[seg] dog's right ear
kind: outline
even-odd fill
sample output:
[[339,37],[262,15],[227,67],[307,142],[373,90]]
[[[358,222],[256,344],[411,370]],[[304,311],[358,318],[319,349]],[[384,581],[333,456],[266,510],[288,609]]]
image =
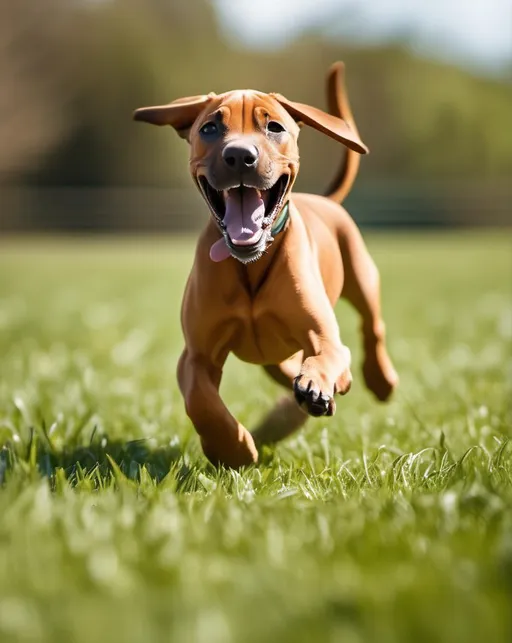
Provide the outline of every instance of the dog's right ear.
[[309,126],[344,144],[348,148],[362,154],[368,153],[368,148],[361,140],[356,130],[351,127],[344,119],[334,116],[312,106],[291,101],[280,94],[275,93],[271,93],[270,96],[279,102],[294,119],[297,123],[301,123]]
[[165,125],[169,125],[173,127],[182,138],[188,138],[189,131],[196,119],[215,95],[213,92],[207,95],[201,95],[182,98],[176,100],[167,105],[147,107],[136,109],[133,115],[134,120],[141,121],[160,126]]

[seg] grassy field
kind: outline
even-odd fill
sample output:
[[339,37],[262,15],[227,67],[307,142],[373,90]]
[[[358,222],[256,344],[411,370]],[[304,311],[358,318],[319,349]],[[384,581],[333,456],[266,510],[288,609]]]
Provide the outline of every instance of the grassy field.
[[[135,643],[372,642],[503,642],[512,640],[512,458],[510,400],[512,253],[507,233],[475,233],[368,236],[368,243],[381,269],[390,348],[402,381],[394,402],[380,406],[365,391],[356,365],[354,386],[332,419],[311,420],[304,431],[263,455],[261,464],[240,473],[214,470],[202,456],[176,386],[175,367],[182,345],[179,317],[180,298],[192,257],[190,241],[3,241],[0,254],[0,641],[50,643]],[[250,428],[280,393],[259,368],[230,360],[222,384],[223,396],[237,417]],[[358,363],[360,353],[355,314],[343,303],[338,306],[342,335]]]

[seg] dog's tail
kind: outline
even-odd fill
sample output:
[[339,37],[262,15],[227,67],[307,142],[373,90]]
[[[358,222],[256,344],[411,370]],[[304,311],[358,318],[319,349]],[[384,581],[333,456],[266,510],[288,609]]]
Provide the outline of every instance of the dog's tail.
[[[341,62],[337,62],[332,65],[328,72],[327,85],[327,93],[329,113],[335,116],[343,118],[348,124],[354,132],[358,133],[349,103],[344,79],[345,75],[345,65]],[[332,181],[326,193],[327,197],[339,203],[340,203],[346,198],[352,187],[358,173],[360,162],[360,153],[347,148],[340,167],[336,175]]]

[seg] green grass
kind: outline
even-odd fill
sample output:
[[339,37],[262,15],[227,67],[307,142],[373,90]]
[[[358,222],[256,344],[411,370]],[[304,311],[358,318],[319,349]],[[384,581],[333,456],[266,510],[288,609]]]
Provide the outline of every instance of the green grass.
[[[182,347],[179,314],[181,295],[192,257],[190,241],[2,242],[0,254],[0,642],[62,643],[143,642],[213,643],[292,642],[506,642],[512,638],[512,454],[510,414],[510,375],[512,252],[506,233],[368,236],[369,246],[381,270],[390,348],[402,380],[394,402],[380,406],[365,391],[356,365],[353,391],[339,402],[335,418],[311,420],[304,431],[263,455],[261,464],[240,473],[214,470],[202,456],[176,386],[175,366]],[[251,428],[280,393],[259,368],[229,360],[221,394],[239,419]],[[342,334],[358,363],[360,352],[355,314],[342,303],[338,308]]]

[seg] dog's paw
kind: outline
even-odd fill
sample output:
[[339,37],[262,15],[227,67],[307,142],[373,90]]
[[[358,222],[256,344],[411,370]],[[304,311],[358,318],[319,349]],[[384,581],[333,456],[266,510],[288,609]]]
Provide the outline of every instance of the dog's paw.
[[235,439],[228,438],[224,441],[212,440],[202,436],[201,439],[201,444],[205,455],[215,467],[221,465],[236,469],[256,463],[258,460],[258,452],[252,436],[245,428],[242,427]]
[[366,353],[362,369],[366,385],[379,401],[387,401],[395,390],[398,384],[398,376],[388,355],[384,345],[380,344],[368,351]]
[[334,415],[336,409],[336,405],[332,394],[327,393],[320,388],[313,380],[303,375],[299,375],[294,380],[293,387],[295,398],[300,407],[310,415],[315,417],[326,416],[330,416]]

